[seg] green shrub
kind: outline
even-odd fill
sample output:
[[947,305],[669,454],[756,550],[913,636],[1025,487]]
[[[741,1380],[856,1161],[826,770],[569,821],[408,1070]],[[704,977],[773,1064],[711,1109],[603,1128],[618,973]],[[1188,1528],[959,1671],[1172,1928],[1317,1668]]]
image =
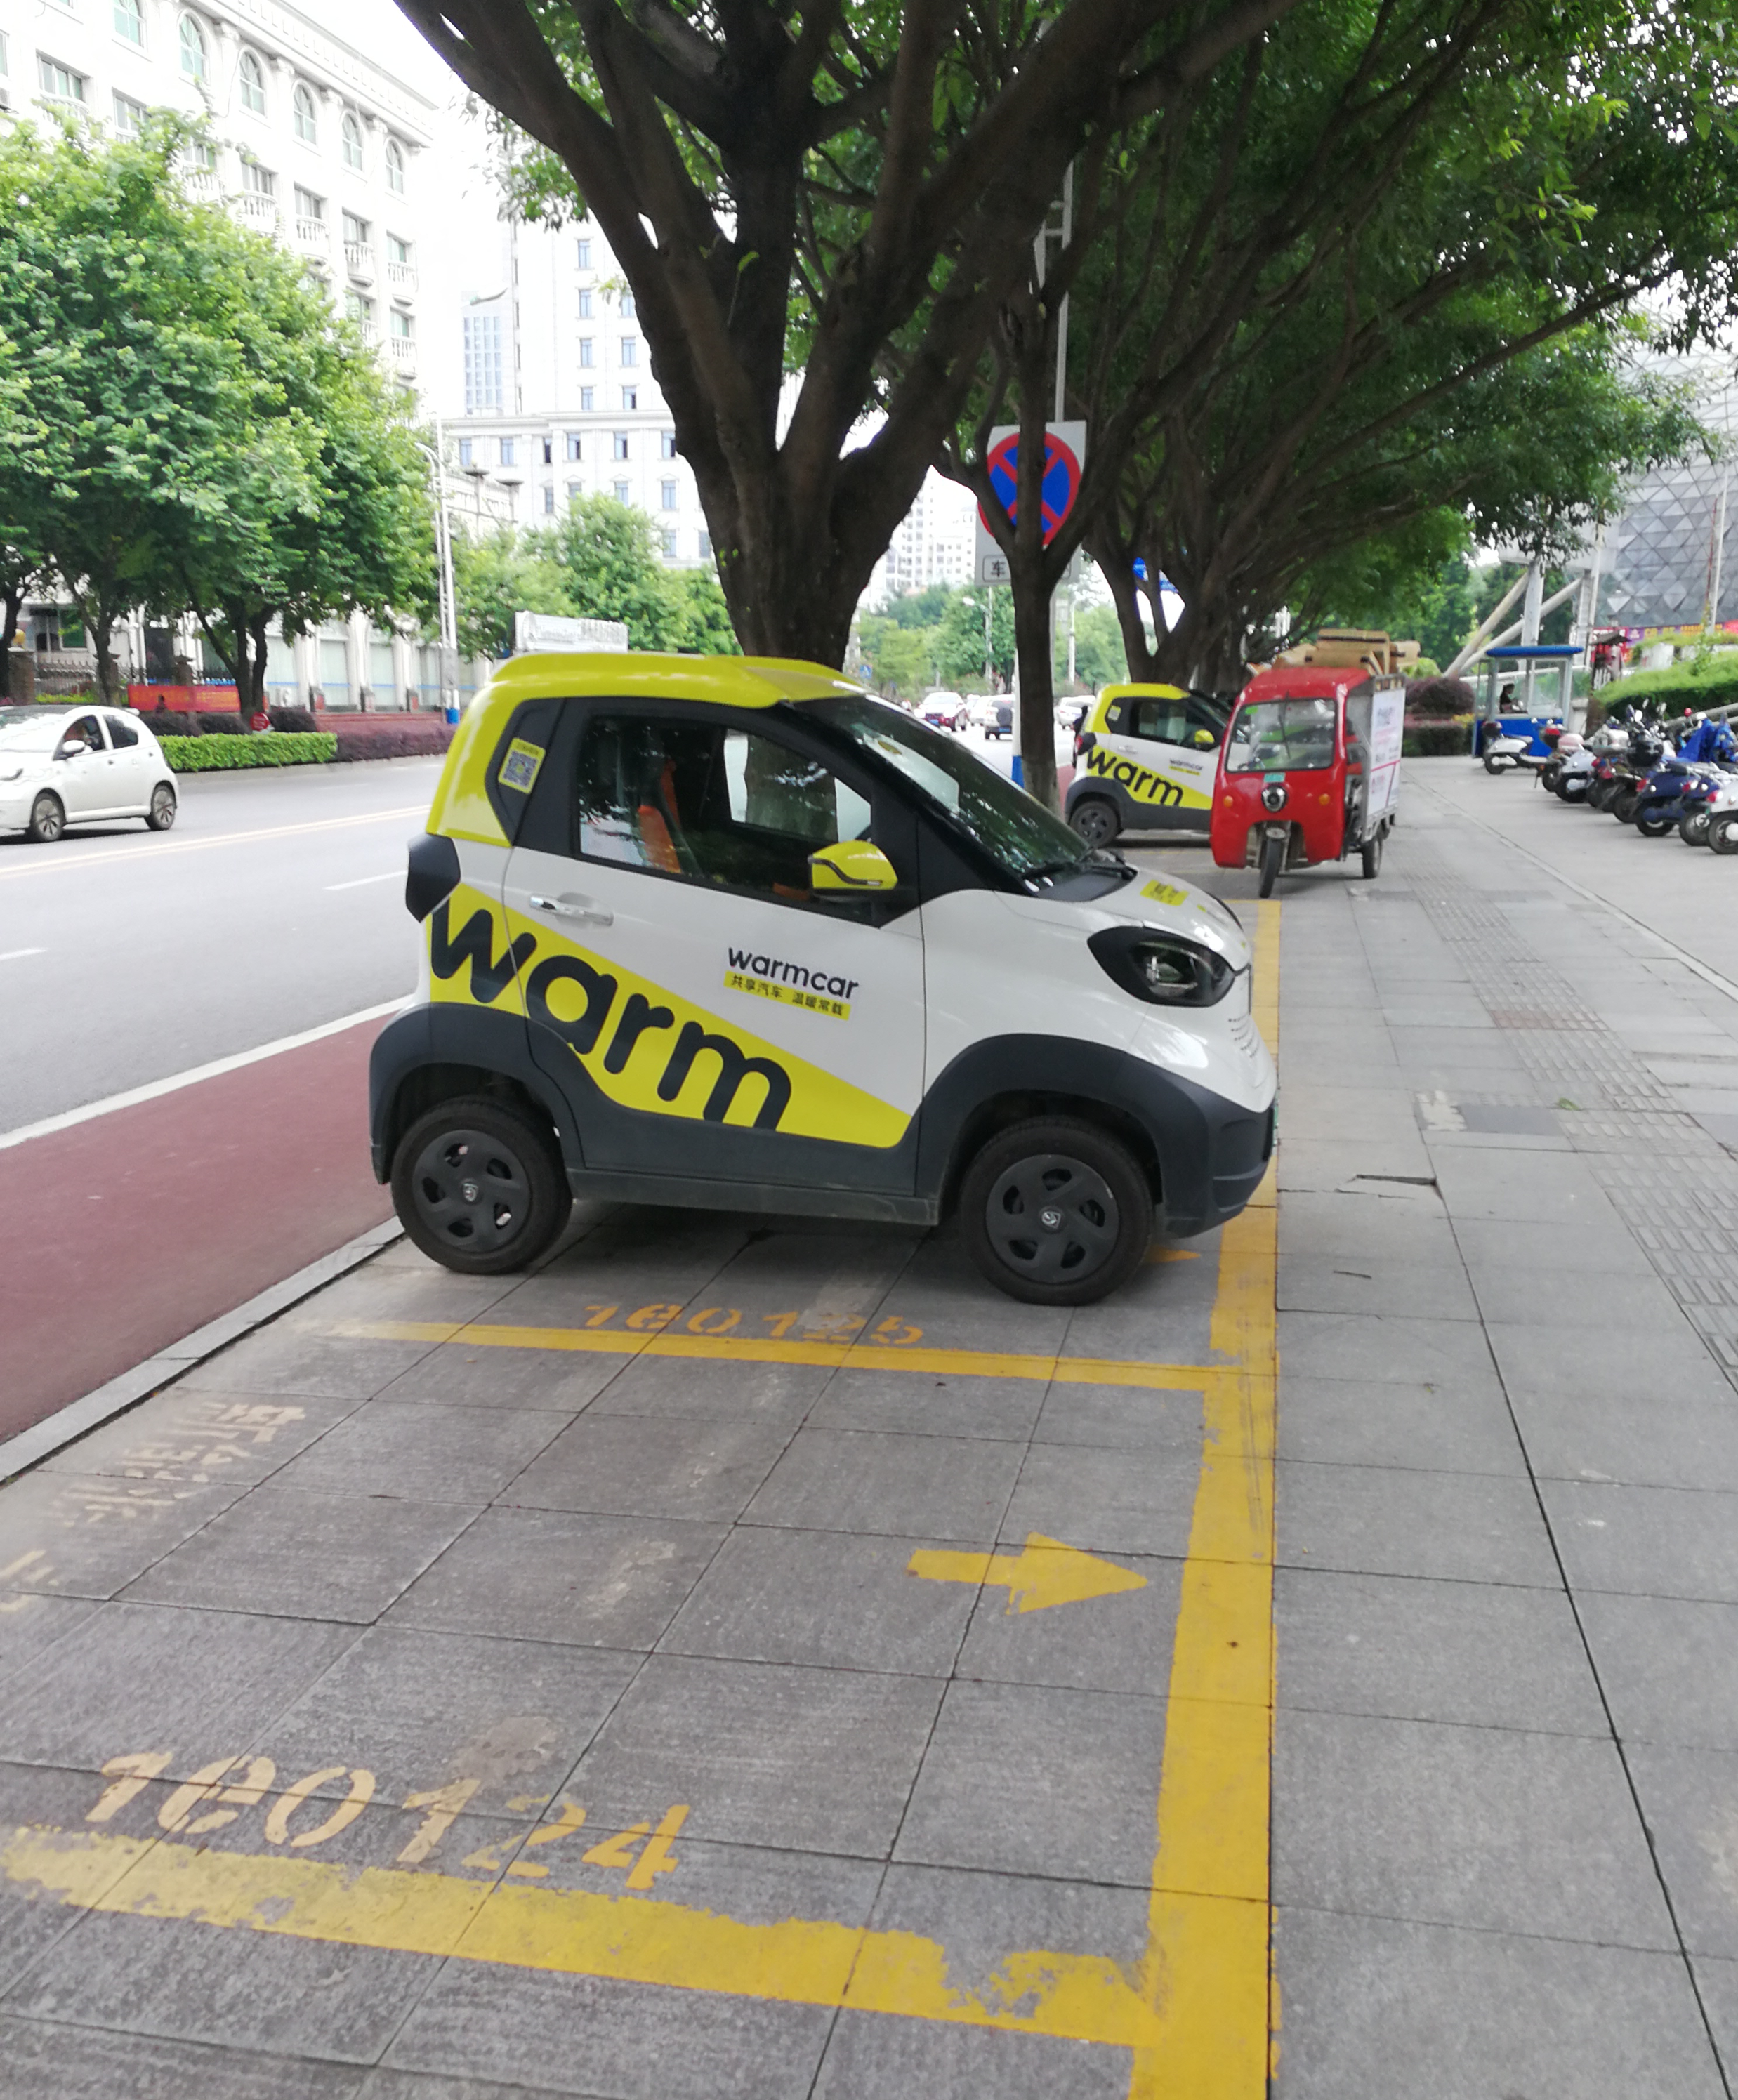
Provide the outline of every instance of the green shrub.
[[1675,714],[1738,704],[1738,652],[1721,651],[1709,657],[1700,668],[1692,660],[1656,671],[1634,673],[1601,688],[1598,696],[1607,711],[1621,711],[1632,703],[1651,714]]
[[1470,716],[1448,721],[1423,722],[1406,729],[1402,744],[1402,757],[1419,757],[1467,755],[1471,748],[1471,727]]
[[208,735],[179,735],[164,741],[162,749],[170,769],[177,774],[332,762],[337,756],[337,738],[330,733],[237,735],[221,733]]

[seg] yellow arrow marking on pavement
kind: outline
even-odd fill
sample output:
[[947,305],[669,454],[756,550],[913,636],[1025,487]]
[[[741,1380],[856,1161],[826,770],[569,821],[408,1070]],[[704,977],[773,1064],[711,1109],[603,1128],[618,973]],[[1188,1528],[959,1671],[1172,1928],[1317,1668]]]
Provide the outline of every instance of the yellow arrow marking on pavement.
[[1032,1532],[1019,1555],[920,1549],[912,1554],[906,1572],[925,1580],[1008,1588],[1010,1616],[1129,1592],[1146,1586],[1146,1577],[1060,1541]]

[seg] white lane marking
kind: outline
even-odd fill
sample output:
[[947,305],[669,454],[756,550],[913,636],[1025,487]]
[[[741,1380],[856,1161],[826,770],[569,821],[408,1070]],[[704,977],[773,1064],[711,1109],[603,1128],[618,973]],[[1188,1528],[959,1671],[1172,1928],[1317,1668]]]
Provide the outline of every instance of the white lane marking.
[[86,1123],[119,1110],[147,1102],[197,1083],[252,1065],[403,1010],[410,994],[305,1030],[210,1062],[0,1134],[1,1150]]
[[0,954],[0,963],[42,955],[46,952],[46,949],[40,947],[27,947]]
[[426,820],[428,805],[421,802],[379,811],[203,838],[170,841],[158,840],[108,853],[93,852],[74,855],[49,855],[38,848],[25,864],[0,867],[0,880],[98,864],[108,864],[146,858],[154,858],[192,851],[317,832],[412,817]]
[[403,870],[394,870],[379,874],[324,886],[329,893],[389,880],[402,880]]

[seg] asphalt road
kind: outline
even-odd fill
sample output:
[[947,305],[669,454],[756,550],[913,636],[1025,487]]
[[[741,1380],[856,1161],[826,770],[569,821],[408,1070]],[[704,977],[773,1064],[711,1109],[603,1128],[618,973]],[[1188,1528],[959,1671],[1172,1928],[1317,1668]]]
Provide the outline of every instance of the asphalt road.
[[181,813],[174,831],[160,837],[133,823],[74,832],[51,849],[0,836],[0,1134],[408,994],[415,977],[414,930],[401,902],[405,841],[421,827],[440,761],[404,760],[272,773],[190,777],[183,783]]

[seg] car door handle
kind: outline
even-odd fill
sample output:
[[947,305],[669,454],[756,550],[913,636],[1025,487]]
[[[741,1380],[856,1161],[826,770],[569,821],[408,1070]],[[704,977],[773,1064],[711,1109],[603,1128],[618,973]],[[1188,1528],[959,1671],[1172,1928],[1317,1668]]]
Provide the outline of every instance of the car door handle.
[[589,898],[570,893],[554,898],[535,894],[529,895],[528,902],[535,908],[585,924],[608,927],[613,924],[613,914],[610,910],[598,906]]

